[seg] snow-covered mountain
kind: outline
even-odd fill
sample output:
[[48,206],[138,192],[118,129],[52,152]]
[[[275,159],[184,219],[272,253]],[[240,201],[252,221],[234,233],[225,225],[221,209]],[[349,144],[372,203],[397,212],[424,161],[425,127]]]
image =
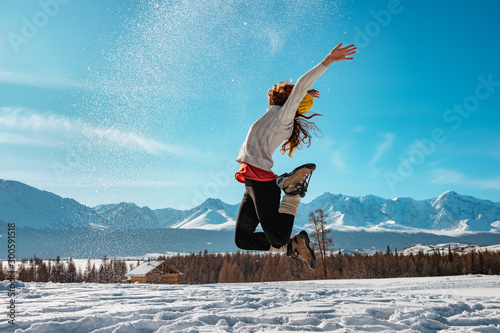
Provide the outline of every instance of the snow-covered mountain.
[[327,215],[326,219],[330,227],[340,230],[352,230],[358,228],[366,230],[399,230],[403,231],[434,230],[441,230],[462,232],[467,231],[488,231],[496,232],[500,231],[500,203],[495,203],[488,200],[483,200],[468,196],[460,195],[452,191],[448,191],[435,198],[426,200],[415,200],[411,198],[404,198],[386,199],[370,195],[355,197],[325,193],[318,197],[308,204],[302,204],[299,209],[296,221],[307,227],[310,212],[314,212],[320,207]]
[[[23,258],[34,254],[46,258],[57,256],[90,257],[143,255],[147,253],[188,252],[198,252],[206,249],[212,252],[236,251],[233,232],[239,206],[227,204],[217,199],[208,199],[200,205],[188,210],[178,210],[169,208],[153,210],[130,203],[103,205],[92,208],[84,206],[72,199],[65,199],[52,193],[40,190],[15,181],[0,180],[0,246],[6,246],[6,223],[15,222],[18,229],[16,236],[16,254]],[[402,249],[416,243],[429,244],[460,243],[489,245],[500,244],[500,231],[500,221],[500,204],[447,192],[435,198],[420,201],[409,198],[386,199],[374,196],[353,197],[326,193],[306,204],[301,204],[295,227],[304,227],[308,225],[309,213],[321,208],[325,211],[329,225],[333,227],[332,235],[337,249],[344,251],[372,252],[385,250],[387,246]],[[468,230],[485,230],[477,233],[463,233]],[[412,231],[401,234],[401,230]],[[440,230],[452,230],[447,233]]]
[[175,224],[182,220],[187,216],[187,212],[183,210],[181,210],[170,208],[166,208],[164,209],[157,209],[153,210],[154,214],[157,216],[159,223],[161,227],[169,228]]
[[0,180],[0,220],[8,223],[15,222],[17,227],[38,229],[45,228],[57,229],[71,227],[91,227],[94,225],[101,225],[105,223],[105,219],[93,209],[83,205],[72,199],[63,198],[47,191],[42,191],[22,183],[16,181]]
[[108,220],[107,226],[117,229],[130,229],[153,228],[193,229],[214,230],[230,230],[234,228],[239,206],[227,204],[218,199],[209,198],[199,206],[188,210],[178,210],[170,208],[152,210],[147,207],[139,207],[132,203],[126,203],[102,205],[94,207],[95,211]]
[[500,245],[479,246],[474,244],[452,243],[445,243],[443,244],[431,245],[419,244],[415,244],[398,251],[398,253],[403,255],[416,254],[422,251],[424,254],[438,252],[444,254],[448,254],[450,249],[453,253],[465,254],[463,253],[469,253],[473,251],[478,252],[500,252]]
[[[157,228],[223,230],[230,230],[234,228],[239,206],[227,204],[218,199],[208,199],[200,205],[188,210],[178,210],[169,208],[152,210],[147,207],[139,207],[132,203],[125,203],[102,205],[92,208],[80,204],[72,199],[64,199],[50,192],[42,191],[15,181],[0,180],[0,220],[6,222],[16,222],[19,227],[29,227],[33,228],[90,227],[118,229],[146,229]],[[309,214],[320,208],[324,211],[329,226],[336,230],[353,231],[357,230],[372,231],[443,231],[462,232],[469,231],[500,232],[500,204],[448,191],[435,198],[426,200],[417,200],[410,198],[386,199],[372,195],[355,197],[338,194],[324,193],[309,203],[300,205],[295,225],[302,228],[308,228]]]
[[467,230],[494,231],[500,230],[500,203],[495,203],[486,200],[482,200],[469,196],[459,195],[451,190],[442,194],[431,202],[432,206],[435,210],[432,228],[437,230],[442,229]]
[[139,207],[132,203],[126,203],[102,205],[94,207],[95,211],[105,218],[109,221],[107,225],[115,229],[132,229],[155,228],[161,227],[165,228],[182,229],[224,230],[229,230],[234,229],[236,219],[239,207],[239,205],[230,205],[225,203],[218,199],[209,198],[200,205],[189,210],[178,210],[170,208],[152,210],[147,207]]
[[234,229],[239,207],[239,205],[230,205],[225,203],[218,199],[208,199],[200,205],[192,209],[185,212],[178,221],[171,226],[171,228],[192,229],[219,230],[227,230]]
[[112,204],[102,205],[94,207],[95,211],[107,220],[106,226],[116,229],[136,229],[157,228],[160,226],[158,218],[150,208],[146,207],[140,207],[133,203],[127,203],[123,202],[118,204]]

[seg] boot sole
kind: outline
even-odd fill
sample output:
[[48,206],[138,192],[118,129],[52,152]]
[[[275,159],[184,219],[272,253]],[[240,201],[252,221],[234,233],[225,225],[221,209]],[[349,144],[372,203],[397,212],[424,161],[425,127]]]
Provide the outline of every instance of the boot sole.
[[292,174],[296,172],[296,171],[300,169],[305,168],[309,169],[313,171],[316,169],[316,165],[313,163],[309,163],[305,164],[294,169],[291,173]]
[[290,185],[297,183],[292,181],[291,180],[296,173],[300,170],[302,169],[306,169],[310,171],[307,171],[311,173],[316,170],[316,165],[312,163],[307,163],[309,164],[305,164],[296,168],[289,174],[288,178],[284,181],[283,185],[286,187]]

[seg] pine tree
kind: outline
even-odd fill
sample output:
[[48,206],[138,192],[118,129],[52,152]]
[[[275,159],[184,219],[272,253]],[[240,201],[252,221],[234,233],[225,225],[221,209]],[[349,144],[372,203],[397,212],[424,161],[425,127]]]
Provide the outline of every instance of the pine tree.
[[95,262],[93,265],[92,263],[92,267],[89,274],[89,282],[97,283],[98,281],[98,273],[95,266]]
[[101,263],[98,273],[98,282],[101,283],[106,283],[110,282],[109,275],[109,269],[108,265],[109,265],[107,256],[104,256]]
[[84,272],[83,276],[83,280],[86,282],[91,282],[91,278],[90,276],[92,267],[90,259],[88,259],[87,262]]
[[121,282],[125,280],[126,280],[127,266],[127,265],[125,260],[121,260],[119,264],[119,268],[118,281],[115,282]]
[[476,270],[475,255],[476,254],[475,250],[472,250],[469,257],[470,257],[470,270],[469,268],[470,274],[476,274]]
[[83,271],[81,267],[78,267],[77,273],[77,277],[75,282],[80,283],[84,281],[84,276]]
[[245,282],[245,279],[241,270],[239,266],[238,262],[234,261],[230,266],[229,271],[229,282],[239,283],[241,282]]
[[266,258],[262,273],[261,280],[261,282],[277,281],[276,266],[275,258],[272,253],[269,253]]
[[76,282],[77,278],[77,274],[76,267],[71,256],[68,262],[66,274],[65,282],[71,283]]
[[224,261],[219,274],[218,282],[221,283],[228,283],[229,281],[229,274],[230,264],[228,259],[226,258]]
[[52,270],[51,273],[50,281],[55,282],[64,282],[65,280],[65,266],[63,262],[61,261],[59,256],[57,256],[56,261]]
[[49,280],[49,272],[47,266],[43,261],[41,258],[37,266],[37,270],[36,275],[37,276],[36,281],[39,282],[48,282]]
[[25,266],[25,262],[22,262],[18,269],[17,274],[17,279],[20,281],[26,282],[30,282],[29,275],[29,271]]
[[413,254],[410,254],[409,258],[409,262],[407,274],[408,277],[416,277],[418,276],[417,269],[414,258]]
[[292,280],[292,275],[290,258],[289,258],[285,255],[280,255],[276,269],[277,277],[279,281],[287,281]]
[[29,268],[28,267],[29,275],[29,281],[36,281],[36,269],[37,259],[35,255],[34,258],[30,259]]
[[448,245],[448,261],[451,262],[453,261],[453,254],[451,249],[451,245],[449,243]]

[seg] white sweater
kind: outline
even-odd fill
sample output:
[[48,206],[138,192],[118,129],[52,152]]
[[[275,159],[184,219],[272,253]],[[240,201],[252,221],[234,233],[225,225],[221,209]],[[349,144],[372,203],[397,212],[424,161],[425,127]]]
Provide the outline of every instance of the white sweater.
[[273,153],[284,141],[288,139],[292,133],[295,115],[300,103],[317,79],[326,71],[327,67],[320,63],[314,67],[298,79],[289,97],[283,106],[275,105],[268,106],[266,113],[255,122],[250,128],[245,141],[236,160],[240,163],[244,162],[251,165],[270,172],[274,164],[272,157]]

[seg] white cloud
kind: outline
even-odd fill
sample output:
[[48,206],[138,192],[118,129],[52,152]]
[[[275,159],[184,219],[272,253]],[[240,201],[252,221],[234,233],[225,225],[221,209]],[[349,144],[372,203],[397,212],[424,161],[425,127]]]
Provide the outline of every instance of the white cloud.
[[477,187],[485,189],[491,189],[500,190],[500,177],[496,178],[487,180],[477,180],[471,181],[471,184]]
[[384,135],[385,139],[383,143],[380,144],[377,148],[374,156],[370,162],[370,164],[372,164],[376,163],[379,159],[385,152],[391,148],[394,141],[394,134],[390,133],[388,133]]
[[62,89],[69,89],[84,88],[87,86],[79,82],[66,79],[46,77],[42,77],[37,75],[26,73],[0,72],[0,82],[19,85],[25,85],[45,88]]
[[57,143],[45,137],[36,136],[36,137],[29,138],[25,136],[7,132],[0,132],[0,144],[22,145],[37,146],[57,146]]
[[500,160],[500,139],[497,139],[496,142],[493,142],[490,148],[490,156],[496,159]]
[[453,170],[445,169],[438,169],[431,171],[431,177],[433,178],[430,183],[439,184],[462,184],[466,182],[467,178],[462,174]]
[[[2,165],[1,175],[1,179],[18,181],[37,187],[41,184],[57,185],[54,175],[49,173],[42,172],[38,169],[33,171],[23,170],[14,170],[14,168],[6,168]],[[36,161],[33,161],[33,165],[36,165]]]
[[447,169],[436,169],[431,172],[431,177],[433,178],[430,183],[441,184],[448,184],[461,185],[475,188],[486,189],[491,189],[500,190],[500,177],[495,178],[491,179],[482,180],[472,179],[463,174],[453,170]]
[[352,133],[364,133],[366,129],[364,128],[366,127],[360,126],[356,127],[352,130]]
[[[164,153],[169,153],[177,155],[197,156],[201,156],[201,153],[179,146],[166,144],[130,131],[123,131],[119,129],[99,127],[88,124],[79,119],[74,119],[50,113],[43,114],[21,108],[9,108],[5,107],[0,109],[0,126],[4,126],[10,129],[19,129],[44,132],[50,131],[60,134],[74,136],[79,136],[96,143],[96,145],[109,148],[119,148],[143,151],[153,155],[158,155]],[[25,139],[25,144],[30,141]]]
[[342,150],[335,150],[337,151],[333,151],[330,158],[331,162],[336,169],[340,172],[345,170],[347,166],[342,156]]
[[[134,179],[117,177],[110,177],[105,179],[88,175],[83,177],[79,175],[70,175],[67,179],[63,186],[70,188],[95,188],[106,189],[131,187],[140,188],[161,188],[179,186],[196,186],[198,183],[194,180],[190,183],[180,179],[176,180],[167,180]],[[37,173],[32,175],[33,183],[37,182],[49,186],[59,186],[62,184],[56,180],[58,179],[48,179],[43,182],[36,178]],[[25,179],[31,173],[25,172],[12,179]]]

